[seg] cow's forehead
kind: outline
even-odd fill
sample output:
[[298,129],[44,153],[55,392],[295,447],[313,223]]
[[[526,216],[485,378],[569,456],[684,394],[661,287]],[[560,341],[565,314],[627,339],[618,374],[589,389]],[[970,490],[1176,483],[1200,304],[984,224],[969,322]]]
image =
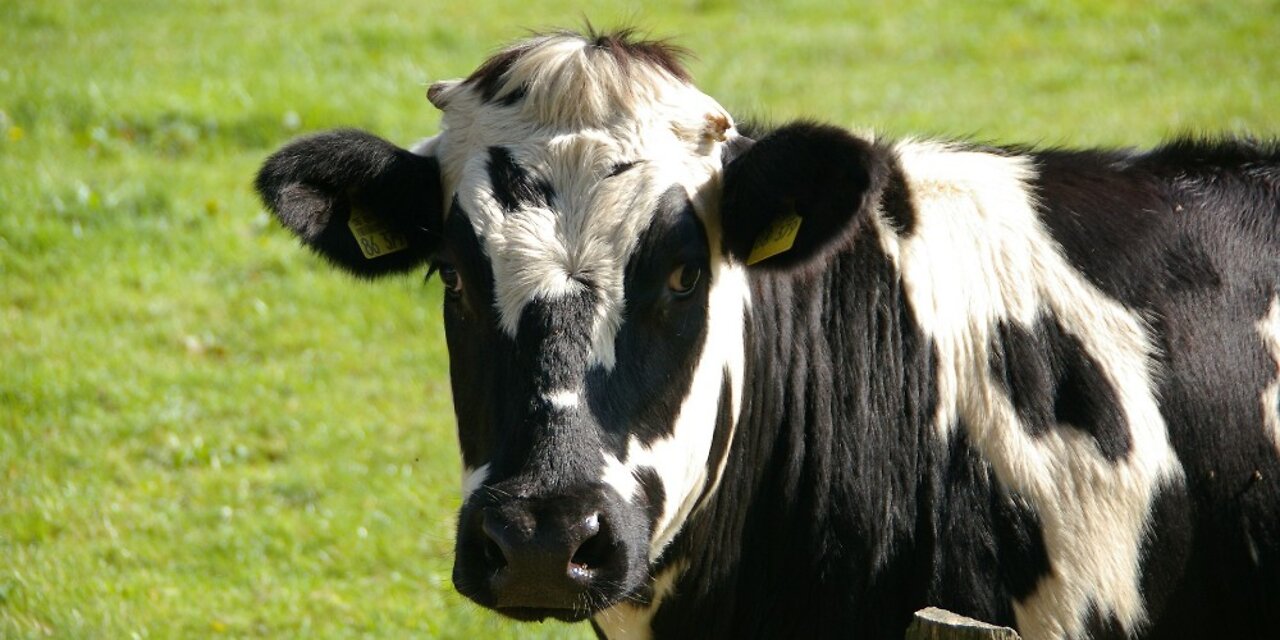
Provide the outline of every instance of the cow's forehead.
[[[448,215],[466,214],[493,268],[495,304],[502,328],[514,338],[522,310],[530,301],[586,292],[596,305],[592,335],[594,360],[612,366],[612,340],[622,320],[624,270],[639,238],[658,210],[687,203],[704,216],[712,189],[707,188],[721,170],[721,145],[736,134],[727,111],[688,82],[686,74],[671,61],[600,48],[578,36],[547,36],[499,54],[468,80],[434,86],[432,100],[444,109],[442,133],[433,148],[441,164],[447,201],[459,203]],[[493,165],[496,157],[537,187],[542,197],[517,203],[503,200]]]
[[[440,156],[446,190],[456,183],[469,161],[485,148],[500,145],[547,146],[609,156],[646,156],[666,159],[710,157],[733,124],[729,115],[716,101],[695,88],[674,53],[660,44],[591,40],[575,34],[554,34],[530,39],[496,54],[465,80],[436,83],[429,92],[432,102],[444,111]],[[598,145],[555,145],[564,136],[594,141]],[[581,156],[565,154],[564,159],[581,160]]]

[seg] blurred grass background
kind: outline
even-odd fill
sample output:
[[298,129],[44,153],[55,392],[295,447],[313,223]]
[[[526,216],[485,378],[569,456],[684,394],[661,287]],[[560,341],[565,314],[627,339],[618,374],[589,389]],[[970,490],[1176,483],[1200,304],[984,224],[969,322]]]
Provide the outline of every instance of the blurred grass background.
[[374,637],[560,637],[589,634],[584,626],[504,624],[454,594],[449,579],[459,472],[439,318],[440,288],[411,277],[364,285],[330,270],[270,223],[250,190],[251,177],[266,153],[296,134],[337,125],[361,126],[405,145],[434,131],[438,117],[422,97],[429,81],[465,75],[497,47],[536,27],[635,24],[694,50],[690,66],[703,89],[734,111],[779,120],[805,116],[896,135],[929,134],[1048,144],[1148,145],[1172,133],[1234,131],[1280,134],[1280,2],[1263,0],[962,2],[702,0],[614,3],[363,0],[173,1],[0,0],[0,638]]

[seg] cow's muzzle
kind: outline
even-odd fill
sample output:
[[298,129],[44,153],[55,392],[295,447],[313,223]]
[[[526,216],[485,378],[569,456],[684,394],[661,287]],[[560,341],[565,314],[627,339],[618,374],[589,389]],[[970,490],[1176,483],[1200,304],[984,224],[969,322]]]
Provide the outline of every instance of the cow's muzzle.
[[642,540],[628,540],[635,535],[631,528],[639,523],[647,540],[647,525],[628,515],[628,506],[608,499],[599,488],[550,498],[521,497],[494,490],[484,491],[490,499],[468,504],[461,513],[453,580],[460,593],[507,616],[522,620],[539,620],[550,617],[568,621],[581,620],[614,603],[644,582],[647,560]]

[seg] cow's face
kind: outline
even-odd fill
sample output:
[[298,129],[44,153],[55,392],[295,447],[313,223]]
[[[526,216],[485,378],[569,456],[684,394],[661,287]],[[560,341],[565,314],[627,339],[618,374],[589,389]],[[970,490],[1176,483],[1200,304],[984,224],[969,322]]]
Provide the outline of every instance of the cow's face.
[[[465,470],[454,579],[459,591],[481,604],[521,619],[580,619],[625,599],[646,599],[652,565],[689,517],[714,492],[725,464],[742,400],[747,289],[742,257],[773,216],[791,206],[814,212],[826,204],[801,195],[797,185],[847,162],[848,144],[827,148],[808,139],[843,135],[803,125],[749,146],[720,105],[693,87],[668,48],[616,36],[553,35],[527,41],[494,57],[465,81],[436,83],[427,95],[443,112],[442,131],[410,153],[364,133],[343,130],[299,140],[273,155],[258,177],[258,187],[270,208],[311,247],[352,272],[370,277],[431,264],[445,287],[444,313],[456,414]],[[796,240],[798,248],[841,234],[815,216]],[[738,202],[735,222],[727,232],[720,216],[721,200]],[[859,195],[836,190],[830,197],[854,203]]]
[[736,134],[727,113],[669,67],[627,61],[625,44],[556,36],[508,52],[464,82],[437,83],[428,94],[444,113],[441,135],[421,147],[441,163],[445,208],[440,247],[433,262],[447,290],[444,313],[456,413],[465,469],[454,580],[463,594],[515,617],[581,617],[645,586],[650,566],[724,463],[725,446],[715,447],[718,424],[731,424],[741,382],[744,285],[741,269],[715,258],[717,229],[707,221],[716,201],[723,152]]

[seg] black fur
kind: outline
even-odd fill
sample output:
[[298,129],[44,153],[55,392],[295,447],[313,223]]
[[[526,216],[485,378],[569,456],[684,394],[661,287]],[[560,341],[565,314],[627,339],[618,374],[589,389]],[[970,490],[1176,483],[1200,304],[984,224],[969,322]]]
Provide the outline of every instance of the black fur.
[[519,209],[532,206],[550,206],[554,198],[554,192],[550,185],[544,180],[534,178],[523,168],[514,161],[509,150],[503,147],[494,146],[489,149],[488,171],[494,196],[506,212],[510,213]]
[[[255,186],[265,205],[285,227],[296,233],[303,243],[339,267],[359,276],[372,277],[415,269],[431,257],[439,243],[442,196],[438,165],[434,158],[417,156],[378,137],[358,130],[342,129],[298,138],[269,157],[256,177]],[[380,222],[393,236],[407,244],[405,249],[367,260],[347,223],[354,207]]]
[[967,425],[956,425],[950,445],[935,466],[926,492],[935,513],[921,530],[922,548],[929,550],[929,562],[922,568],[928,580],[925,601],[932,605],[955,611],[964,611],[977,619],[1011,626],[1015,624],[1012,607],[1013,601],[1032,595],[1040,579],[1052,572],[1039,517],[1020,496],[1000,484],[993,471],[969,442]]
[[[664,194],[648,228],[643,233],[626,269],[624,283],[625,321],[614,341],[618,366],[612,371],[595,368],[588,374],[586,400],[618,457],[624,460],[626,439],[634,437],[644,444],[671,434],[672,421],[692,380],[695,367],[707,334],[706,309],[710,275],[710,257],[706,232],[682,188],[673,187]],[[675,299],[667,287],[668,274],[684,263],[700,269],[703,275],[694,292],[685,299]]]
[[929,438],[918,428],[934,416],[933,351],[914,322],[891,263],[878,249],[874,229],[864,223],[859,242],[830,256],[821,269],[786,272],[774,269],[758,270],[753,280],[753,312],[750,320],[743,410],[721,486],[701,513],[690,520],[663,561],[688,564],[675,588],[678,595],[662,603],[653,621],[658,637],[900,637],[912,611],[924,602],[923,586],[911,578],[922,571],[918,537],[921,525],[933,518],[918,497],[927,490],[933,452],[921,449]]
[[991,345],[991,374],[1008,392],[1023,424],[1035,435],[1042,435],[1058,424],[1083,430],[1093,437],[1102,455],[1112,462],[1126,458],[1132,446],[1128,425],[1116,392],[1097,361],[1090,355],[1077,338],[1066,331],[1051,318],[1041,318],[1039,323],[1029,330],[1013,323],[1000,322]]
[[880,193],[890,180],[892,161],[885,150],[835,127],[811,123],[798,123],[782,127],[762,137],[731,161],[725,169],[722,209],[727,217],[722,244],[726,253],[741,261],[746,261],[756,240],[776,221],[793,212],[802,218],[802,223],[791,249],[760,263],[766,267],[782,269],[820,261],[831,252],[844,248],[872,209]]

